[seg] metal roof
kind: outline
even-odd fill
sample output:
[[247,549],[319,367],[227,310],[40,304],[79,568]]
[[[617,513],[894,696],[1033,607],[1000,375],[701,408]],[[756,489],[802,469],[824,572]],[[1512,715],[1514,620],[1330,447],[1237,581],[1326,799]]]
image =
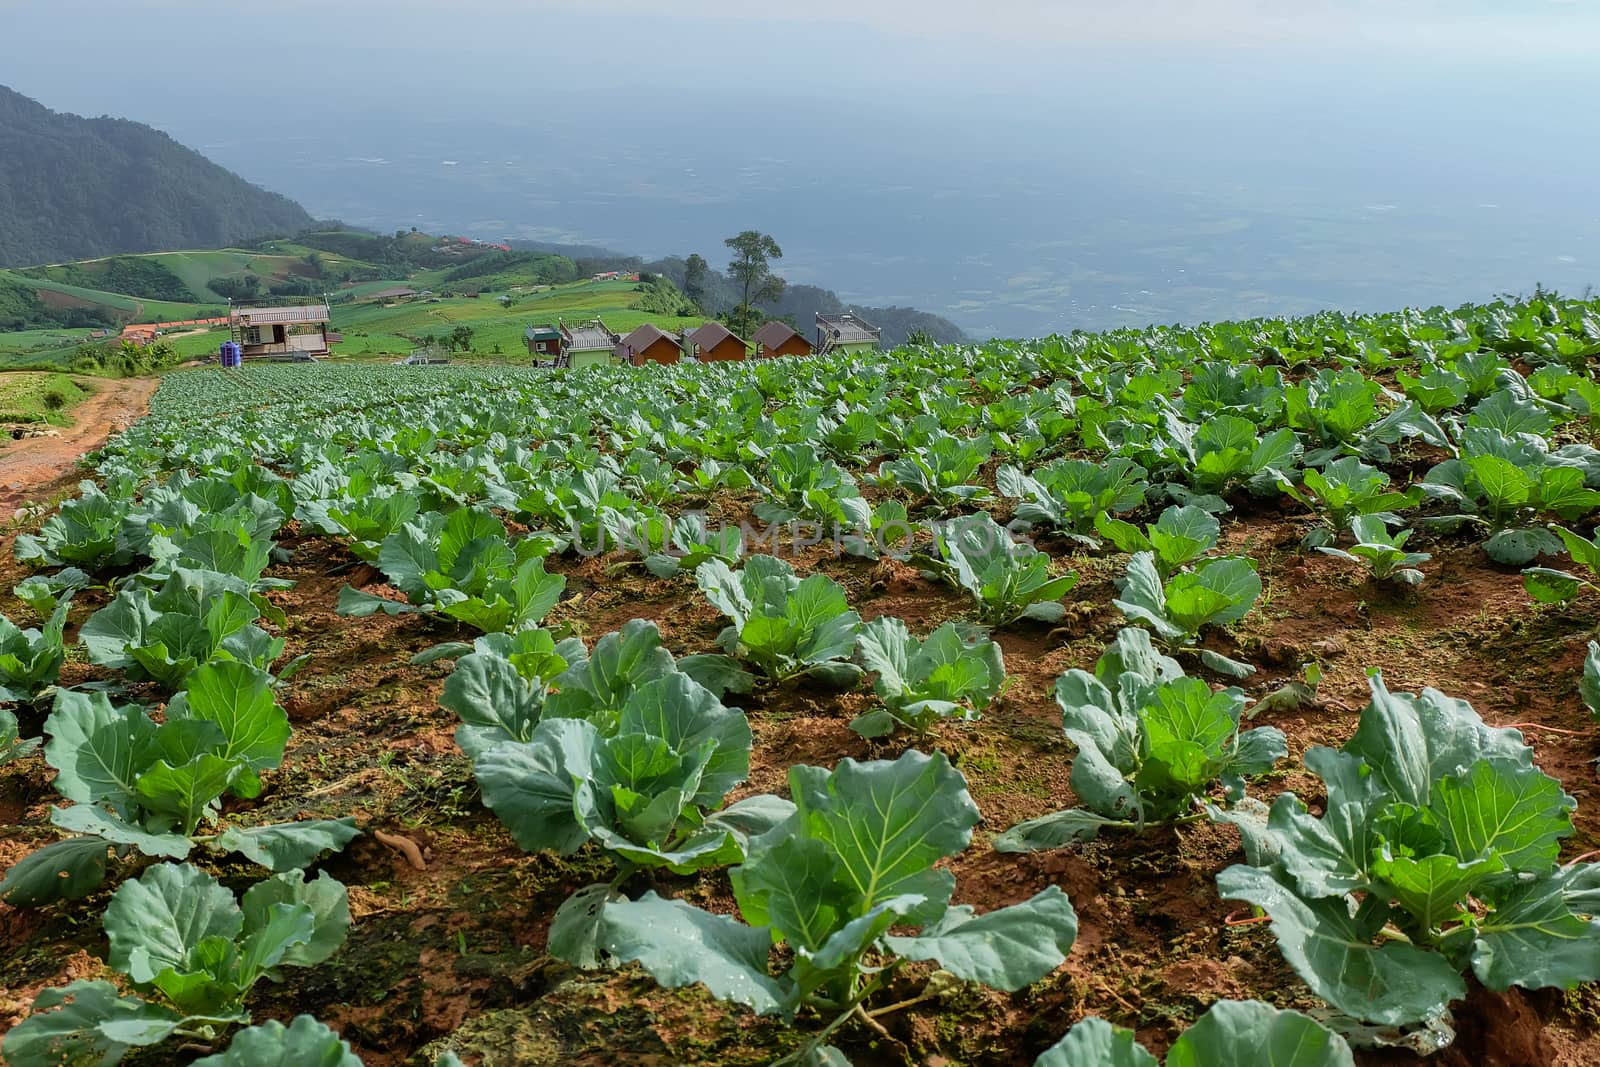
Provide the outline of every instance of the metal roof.
[[543,340],[556,339],[562,337],[559,329],[552,325],[544,324],[529,326],[525,332],[525,340]]
[[621,338],[598,320],[573,328],[563,327],[568,349],[578,351],[613,349]]
[[662,339],[669,340],[675,344],[679,343],[678,336],[665,332],[653,324],[647,323],[638,327],[623,338],[620,343],[630,348],[634,351],[642,351]]
[[848,313],[830,317],[817,313],[816,318],[817,325],[837,344],[868,342],[876,343],[881,338],[881,330],[855,315]]
[[759,345],[769,348],[776,349],[792,338],[801,337],[797,330],[781,320],[771,320],[766,323],[752,335],[752,341]]
[[234,308],[231,312],[231,320],[241,325],[252,326],[306,324],[324,323],[330,321],[330,312],[325,304],[268,308]]
[[686,342],[700,349],[711,349],[730,337],[742,344],[747,344],[720,322],[710,321],[686,336]]

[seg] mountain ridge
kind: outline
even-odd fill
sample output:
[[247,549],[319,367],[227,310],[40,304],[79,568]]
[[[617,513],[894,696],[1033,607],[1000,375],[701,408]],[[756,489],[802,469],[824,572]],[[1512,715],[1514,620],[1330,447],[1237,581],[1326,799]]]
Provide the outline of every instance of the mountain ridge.
[[147,124],[105,116],[93,118],[58,111],[0,85],[0,266],[29,266],[187,248],[227,246],[309,227],[314,220],[303,207],[286,197],[260,188]]

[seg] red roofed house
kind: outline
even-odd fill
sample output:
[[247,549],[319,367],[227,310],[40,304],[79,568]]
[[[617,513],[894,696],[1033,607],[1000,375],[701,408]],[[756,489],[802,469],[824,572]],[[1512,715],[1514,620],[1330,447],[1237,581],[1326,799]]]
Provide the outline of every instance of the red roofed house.
[[684,348],[692,357],[701,362],[724,361],[741,361],[747,358],[749,344],[718,322],[713,321],[706,323],[696,330],[686,335]]
[[679,362],[682,352],[678,337],[662,330],[652,324],[644,324],[628,334],[619,342],[616,352],[619,359],[635,366],[641,366],[646,363],[671,364]]
[[812,354],[812,345],[795,329],[782,321],[771,320],[754,333],[751,340],[757,347],[757,358],[774,358],[782,356],[808,356]]

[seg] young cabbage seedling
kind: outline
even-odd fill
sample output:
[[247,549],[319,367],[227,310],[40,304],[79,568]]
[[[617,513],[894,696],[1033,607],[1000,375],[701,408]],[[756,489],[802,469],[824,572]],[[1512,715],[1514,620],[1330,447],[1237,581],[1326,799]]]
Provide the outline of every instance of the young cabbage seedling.
[[1131,523],[1103,518],[1097,521],[1097,529],[1121,551],[1130,553],[1151,552],[1163,581],[1184,567],[1196,563],[1217,545],[1221,524],[1212,514],[1196,505],[1167,507],[1153,524],[1141,531]]
[[875,674],[874,689],[884,706],[867,712],[852,721],[849,728],[867,738],[885,736],[901,725],[925,737],[939,722],[976,720],[1004,684],[1005,674],[1001,648],[988,639],[966,640],[954,623],[946,622],[920,642],[899,618],[882,617],[865,624],[858,640],[857,654],[862,667]]
[[718,644],[731,656],[757,666],[773,681],[781,682],[805,676],[830,685],[849,685],[860,679],[861,670],[848,659],[854,651],[861,618],[851,609],[844,589],[826,575],[812,574],[801,580],[787,562],[769,555],[752,555],[737,573],[720,560],[711,560],[696,570],[697,582],[711,604],[732,621],[718,636]]
[[1000,467],[995,478],[1000,495],[1017,499],[1016,517],[1023,522],[1051,527],[1070,539],[1091,547],[1099,547],[1093,533],[1108,514],[1127,511],[1144,503],[1146,470],[1129,459],[1113,456],[1102,462],[1062,458],[1025,474],[1021,468],[1009,465]]
[[1006,852],[1038,851],[1094,838],[1104,828],[1141,831],[1148,827],[1195,821],[1203,817],[1195,806],[1220,782],[1231,803],[1244,797],[1244,777],[1265,774],[1288,753],[1284,734],[1272,726],[1240,730],[1245,695],[1234,687],[1215,692],[1202,680],[1185,676],[1177,662],[1156,652],[1146,630],[1125,627],[1096,663],[1094,674],[1073,668],[1059,678],[1055,698],[1063,712],[1063,730],[1076,747],[1070,784],[1085,806],[1024,821],[995,839],[995,849]]
[[931,574],[967,591],[978,604],[978,622],[988,626],[1004,626],[1024,618],[1044,622],[1058,622],[1067,610],[1060,600],[1077,582],[1076,572],[1052,576],[1049,556],[1030,545],[1015,542],[1009,531],[997,524],[986,511],[950,521],[936,533],[937,558],[919,555],[913,560]]
[[[1171,647],[1194,647],[1203,626],[1228,624],[1245,617],[1262,593],[1262,585],[1253,560],[1243,557],[1207,558],[1191,570],[1181,571],[1163,581],[1153,551],[1140,551],[1132,555],[1118,598],[1112,602],[1131,620],[1147,625]],[[1251,665],[1235,661],[1205,648],[1195,651],[1206,666],[1234,677],[1245,677],[1255,671]]]
[[106,879],[108,853],[184,859],[198,843],[218,852],[236,852],[278,873],[309,864],[324,850],[340,850],[359,834],[352,817],[216,829],[224,793],[252,799],[262,790],[259,772],[278,767],[291,732],[287,714],[274,702],[270,677],[242,663],[220,661],[191,671],[186,688],[169,702],[160,725],[138,706],[114,706],[106,696],[59,689],[45,726],[45,760],[56,769],[55,788],[72,805],[51,808],[51,823],[76,835],[41,848],[15,863],[0,882],[0,897],[16,906],[84,896]]
[[1406,528],[1391,534],[1381,516],[1373,514],[1357,515],[1351,520],[1350,529],[1355,542],[1348,550],[1319,545],[1318,551],[1328,555],[1366,565],[1375,580],[1396,582],[1410,586],[1420,585],[1425,576],[1416,566],[1431,559],[1431,554],[1405,551],[1404,545],[1414,531]]
[[1342,528],[1358,517],[1372,516],[1391,524],[1399,524],[1401,520],[1395,511],[1416,507],[1425,496],[1421,487],[1413,486],[1403,491],[1391,491],[1389,475],[1352,456],[1346,456],[1331,462],[1324,469],[1309,468],[1304,471],[1301,485],[1297,487],[1289,478],[1281,478],[1280,485],[1284,492],[1315,513],[1322,524],[1307,535],[1305,542],[1308,547],[1320,547],[1330,544]]
[[0,702],[18,702],[35,699],[52,688],[58,679],[60,669],[65,660],[64,632],[71,599],[70,593],[54,606],[43,629],[21,629],[0,613]]

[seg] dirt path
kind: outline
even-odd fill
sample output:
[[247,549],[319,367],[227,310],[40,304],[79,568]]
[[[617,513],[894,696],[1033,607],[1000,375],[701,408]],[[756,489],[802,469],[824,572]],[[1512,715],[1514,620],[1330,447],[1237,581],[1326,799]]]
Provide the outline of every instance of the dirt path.
[[159,385],[159,378],[141,378],[97,381],[94,394],[73,409],[74,423],[53,436],[0,441],[0,517],[8,516],[27,501],[44,499],[77,479],[76,460],[103,444],[110,436],[129,427],[146,412],[150,400]]

